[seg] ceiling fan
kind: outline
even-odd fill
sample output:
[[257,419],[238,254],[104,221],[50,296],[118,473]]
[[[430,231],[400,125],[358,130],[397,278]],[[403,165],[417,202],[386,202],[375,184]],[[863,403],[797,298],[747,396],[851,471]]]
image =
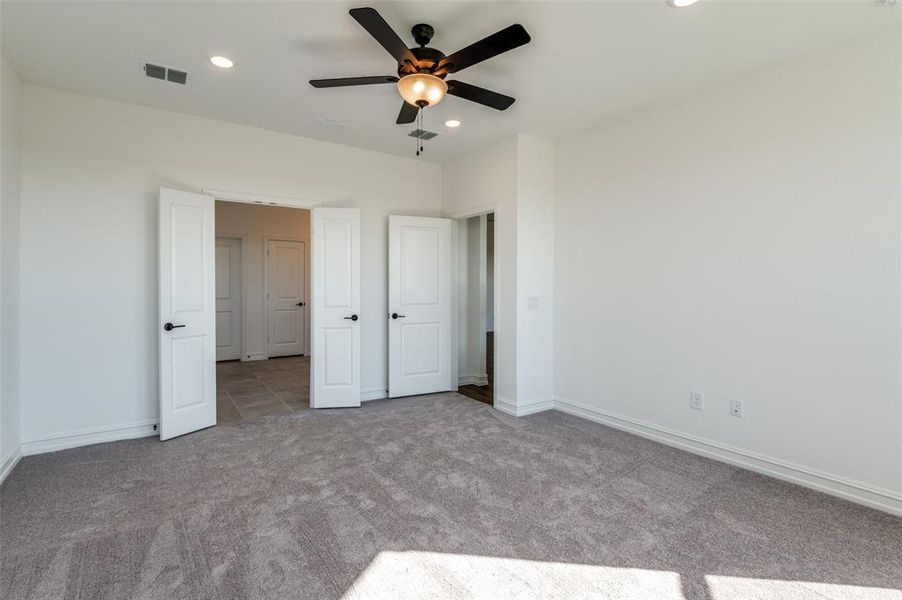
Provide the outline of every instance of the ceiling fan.
[[396,122],[400,124],[414,123],[421,108],[437,104],[443,99],[446,93],[499,110],[504,110],[514,103],[515,98],[457,80],[444,81],[448,74],[454,73],[530,42],[531,38],[521,24],[514,24],[447,56],[439,50],[427,46],[434,34],[434,28],[426,23],[412,26],[411,32],[418,47],[409,48],[375,9],[367,7],[350,9],[349,14],[397,60],[397,75],[309,80],[312,87],[321,88],[395,83],[404,101]]

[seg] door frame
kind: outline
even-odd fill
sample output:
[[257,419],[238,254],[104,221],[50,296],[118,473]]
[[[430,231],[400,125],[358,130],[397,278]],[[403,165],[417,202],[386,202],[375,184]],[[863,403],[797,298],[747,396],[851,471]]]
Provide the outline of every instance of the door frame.
[[304,278],[303,287],[305,315],[303,350],[303,356],[309,357],[311,348],[309,331],[310,327],[310,303],[311,287],[310,270],[311,262],[310,249],[311,241],[309,235],[307,239],[297,236],[273,235],[264,234],[263,238],[264,258],[264,278],[262,296],[263,304],[265,308],[264,325],[267,341],[264,353],[268,360],[270,352],[269,340],[270,312],[269,300],[267,296],[270,282],[268,249],[270,241],[281,241],[302,243],[304,250]]
[[[498,358],[504,353],[500,342],[502,330],[502,310],[500,300],[502,296],[501,271],[501,253],[498,235],[500,224],[504,218],[502,205],[499,203],[464,209],[447,214],[444,216],[457,222],[478,216],[493,214],[494,218],[492,229],[493,237],[493,335],[494,339],[493,350],[493,406],[499,409],[498,402]],[[453,350],[452,357],[455,380],[459,369],[458,359],[459,353],[459,341],[458,334],[460,306],[457,299],[460,294],[454,293],[452,297],[452,330]],[[457,268],[452,268],[453,275],[454,289],[458,290],[461,275],[459,261],[455,259],[459,256],[459,239],[457,227],[452,227],[452,251]],[[487,222],[486,237],[489,231]]]
[[[240,339],[239,343],[240,353],[239,361],[246,362],[249,358],[246,353],[246,345],[245,343],[247,338],[245,313],[246,301],[246,255],[246,240],[244,234],[224,233],[220,235],[215,235],[215,239],[231,239],[238,240],[240,245],[240,275],[241,279],[240,302]],[[215,232],[215,196],[214,198],[214,234]],[[215,288],[215,278],[214,280],[214,290]]]

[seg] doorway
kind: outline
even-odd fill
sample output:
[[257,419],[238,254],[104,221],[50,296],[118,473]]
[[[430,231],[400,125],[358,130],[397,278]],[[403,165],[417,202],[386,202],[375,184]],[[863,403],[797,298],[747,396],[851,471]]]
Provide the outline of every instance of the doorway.
[[310,211],[305,209],[233,202],[215,201],[216,252],[216,352],[217,424],[237,423],[262,416],[285,415],[310,409],[310,376],[308,322]]
[[[316,408],[360,407],[361,397],[361,220],[359,208],[318,207],[311,201],[277,197],[260,198],[249,193],[208,190],[198,193],[161,187],[159,196],[158,243],[160,440],[166,440],[228,421]],[[310,272],[310,300],[299,301],[310,322],[303,325],[305,354],[275,358],[267,356],[265,295],[264,256],[267,238],[291,239],[305,234],[311,251],[305,257],[304,277]],[[242,239],[241,359],[219,362],[216,357],[216,237]],[[289,213],[307,219],[303,233],[278,231],[268,236],[266,227],[259,227],[258,217],[268,213],[246,213],[255,206],[271,211],[289,209]],[[271,223],[274,229],[290,222],[288,218]],[[255,284],[260,291],[248,293]]]
[[495,216],[493,212],[458,220],[459,278],[458,321],[459,327],[458,392],[471,398],[490,405],[494,404],[495,353],[494,338],[495,308]]

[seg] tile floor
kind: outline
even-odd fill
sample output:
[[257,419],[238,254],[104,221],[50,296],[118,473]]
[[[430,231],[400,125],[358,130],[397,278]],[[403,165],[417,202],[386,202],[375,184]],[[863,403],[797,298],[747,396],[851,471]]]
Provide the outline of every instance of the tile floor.
[[267,415],[286,414],[309,409],[309,357],[297,356],[249,362],[231,361],[217,363],[217,421],[221,424],[238,423],[244,420]]

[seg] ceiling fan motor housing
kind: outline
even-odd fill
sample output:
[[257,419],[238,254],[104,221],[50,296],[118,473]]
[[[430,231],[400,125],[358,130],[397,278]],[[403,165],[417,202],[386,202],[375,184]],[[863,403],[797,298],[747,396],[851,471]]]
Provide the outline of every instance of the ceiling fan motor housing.
[[[409,75],[415,73],[428,73],[432,74],[441,60],[445,58],[445,54],[438,50],[433,48],[423,46],[419,47],[410,48],[410,50],[419,63],[418,67],[406,62],[399,64],[398,72],[399,76]],[[447,72],[434,73],[437,76],[443,78],[447,77]]]

